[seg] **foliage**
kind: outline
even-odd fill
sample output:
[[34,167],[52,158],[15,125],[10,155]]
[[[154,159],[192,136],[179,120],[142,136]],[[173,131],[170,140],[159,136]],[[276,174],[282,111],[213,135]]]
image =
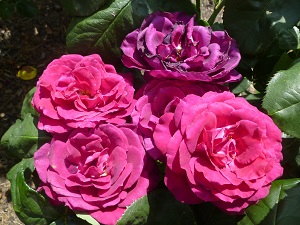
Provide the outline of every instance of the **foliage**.
[[11,18],[15,13],[16,12],[22,16],[27,17],[32,17],[36,16],[39,12],[39,11],[36,5],[30,0],[3,0],[1,1],[0,2],[0,18],[7,19]]
[[[68,29],[66,42],[69,52],[84,54],[99,53],[105,62],[113,64],[121,71],[128,71],[121,63],[121,53],[120,46],[125,36],[141,25],[144,18],[149,14],[156,11],[183,11],[190,15],[196,15],[198,20],[203,24],[209,24],[213,27],[224,28],[237,42],[243,58],[237,68],[244,78],[239,84],[229,86],[233,93],[246,98],[249,102],[268,113],[283,133],[283,160],[282,165],[285,170],[282,178],[273,182],[269,195],[257,203],[249,207],[243,215],[229,215],[221,211],[210,203],[203,203],[196,205],[188,205],[179,202],[163,187],[136,201],[129,206],[117,225],[135,224],[139,225],[156,224],[219,225],[259,225],[284,224],[295,225],[299,224],[300,178],[300,119],[300,16],[300,0],[218,0],[214,0],[215,10],[210,19],[203,22],[198,7],[201,1],[197,0],[195,4],[188,0],[94,0],[90,1],[68,0],[61,0],[61,4],[67,13],[73,17]],[[43,144],[50,141],[50,137],[47,133],[37,130],[38,113],[31,107],[31,100],[35,89],[29,92],[24,101],[21,113],[21,119],[11,126],[1,139],[1,145],[11,156],[20,160],[9,172],[7,176],[11,183],[12,198],[14,209],[20,220],[26,224],[49,224],[53,225],[90,224],[97,224],[91,217],[80,212],[72,212],[65,208],[52,206],[48,198],[41,192],[37,191],[28,184],[29,179],[39,183],[36,179],[36,175],[32,157],[35,151]],[[27,0],[1,0],[0,5],[0,17],[6,19],[10,17],[17,11],[25,16],[34,16],[38,12],[33,3]],[[224,11],[223,24],[214,24],[214,18],[225,4]],[[136,80],[141,79],[141,74],[135,70]]]

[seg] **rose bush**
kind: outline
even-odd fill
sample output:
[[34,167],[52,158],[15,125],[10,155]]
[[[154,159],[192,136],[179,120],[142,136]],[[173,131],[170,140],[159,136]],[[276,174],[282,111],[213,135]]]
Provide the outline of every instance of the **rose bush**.
[[165,179],[165,184],[178,200],[188,204],[199,203],[203,201],[212,202],[220,208],[230,213],[241,213],[248,206],[267,196],[272,181],[282,175],[283,169],[279,163],[282,159],[281,132],[269,117],[261,112],[242,98],[237,98],[230,92],[217,93],[209,92],[200,97],[195,95],[189,95],[180,101],[175,110],[162,116],[154,132],[153,137],[156,145],[162,152],[166,152],[167,164]]
[[237,81],[241,80],[241,75],[234,69],[238,64],[241,57],[235,41],[224,31],[214,31],[209,27],[200,26],[194,25],[194,19],[182,13],[156,12],[146,17],[141,26],[141,27],[128,34],[121,45],[123,52],[122,61],[124,65],[130,68],[136,68],[144,70],[152,76],[158,78],[174,78],[184,80],[195,80],[220,83],[220,84]]
[[131,82],[131,77],[127,75],[122,76],[116,73],[115,69],[112,65],[104,64],[100,56],[95,54],[87,56],[83,56],[76,54],[62,55],[62,57],[51,62],[41,76],[37,84],[37,89],[32,102],[34,107],[40,115],[39,119],[38,128],[53,133],[63,133],[75,128],[83,128],[85,127],[94,128],[97,124],[107,122],[115,124],[121,124],[126,122],[126,116],[130,115],[133,107],[133,101],[134,89]]
[[180,100],[189,94],[193,94],[201,96],[205,93],[209,91],[221,92],[229,89],[220,85],[215,85],[202,82],[194,82],[166,79],[158,80],[154,79],[148,83],[138,91],[135,97],[137,101],[133,110],[132,115],[133,124],[137,125],[139,131],[143,138],[145,148],[147,151],[154,159],[164,161],[164,154],[156,149],[152,136],[156,126],[161,116],[168,112],[173,112]]
[[52,200],[56,204],[63,203],[75,211],[82,211],[89,214],[101,223],[108,224],[115,224],[125,210],[132,202],[145,195],[156,186],[157,180],[157,172],[154,161],[146,155],[144,150],[136,133],[126,127],[117,127],[111,124],[102,124],[98,128],[92,129],[76,129],[71,133],[67,142],[63,142],[53,137],[51,142],[44,145],[35,153],[34,157],[35,167],[42,182],[41,187]]
[[[299,224],[300,178],[299,156],[300,136],[299,111],[300,60],[299,39],[300,1],[221,0],[213,2],[214,10],[206,23],[200,0],[192,1],[105,1],[105,5],[82,0],[79,7],[76,0],[62,0],[67,10],[73,18],[67,32],[67,52],[75,52],[83,55],[99,53],[104,61],[111,63],[120,71],[132,71],[136,88],[145,80],[146,85],[133,96],[133,89],[129,75],[119,75],[111,65],[105,65],[99,56],[68,55],[56,60],[49,65],[39,82],[33,103],[40,116],[39,128],[49,132],[39,131],[36,126],[39,116],[30,105],[34,89],[27,94],[23,103],[20,117],[1,139],[1,148],[9,155],[16,157],[18,163],[12,167],[7,176],[11,183],[11,193],[14,210],[24,224],[98,224],[93,218],[104,224],[153,224],[158,225],[189,224],[220,224],[224,225],[261,224]],[[27,184],[28,178],[41,183],[37,191]],[[220,11],[224,23],[214,23]],[[244,79],[238,84],[228,84],[241,79],[240,72]],[[160,181],[157,186],[157,166]],[[276,127],[270,116],[281,130]]]

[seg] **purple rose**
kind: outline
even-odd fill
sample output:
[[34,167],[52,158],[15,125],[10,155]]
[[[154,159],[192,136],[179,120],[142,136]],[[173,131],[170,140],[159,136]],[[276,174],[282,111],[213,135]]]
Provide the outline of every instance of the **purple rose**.
[[273,123],[272,119],[247,102],[244,98],[236,97],[230,92],[217,93],[209,92],[200,97],[195,95],[189,95],[180,101],[173,113],[169,113],[162,116],[153,133],[153,138],[159,149],[166,153],[167,162],[165,178],[165,184],[178,200],[188,204],[202,203],[202,201],[211,202],[223,210],[232,213],[242,213],[246,207],[257,202],[269,193],[271,182],[281,176],[283,172],[280,162],[283,157],[281,151],[281,130]]
[[57,139],[53,138],[51,142],[44,145],[34,154],[34,161],[37,172],[42,182],[41,187],[54,203],[58,204],[63,203],[74,211],[82,211],[88,213],[98,221],[104,224],[115,224],[129,205],[139,198],[145,195],[156,186],[158,180],[156,164],[146,153],[137,134],[130,129],[125,127],[117,127],[111,124],[102,124],[98,128],[92,129],[76,129],[70,135],[68,141],[64,142]]
[[121,46],[124,54],[122,58],[124,65],[130,68],[136,68],[141,69],[152,76],[158,78],[172,78],[184,80],[194,80],[219,83],[220,84],[238,81],[241,79],[241,75],[234,69],[238,64],[241,57],[235,41],[225,31],[212,31],[211,27],[198,26],[194,25],[194,19],[182,13],[157,12],[150,15],[145,19],[140,27],[127,35]]
[[192,82],[188,81],[183,81],[171,79],[168,80],[164,79],[160,80],[154,79],[138,91],[135,97],[138,99],[135,105],[134,109],[132,113],[132,117],[133,123],[137,125],[138,130],[143,138],[146,151],[155,159],[160,159],[158,160],[164,161],[164,152],[158,151],[153,141],[152,135],[154,130],[156,126],[159,121],[160,117],[169,112],[173,112],[173,111],[179,102],[179,100],[183,98],[189,94],[194,94],[200,96],[209,91],[221,92],[229,89],[225,87],[220,85],[214,85],[203,82],[196,81]]
[[55,60],[50,63],[40,78],[37,84],[37,89],[32,101],[33,105],[40,115],[38,126],[39,129],[45,130],[51,133],[63,133],[75,128],[94,128],[97,124],[109,122],[115,124],[122,124],[126,122],[126,117],[131,113],[133,106],[133,101],[134,89],[131,81],[131,77],[127,75],[122,76],[118,74],[113,66],[104,63],[99,55],[82,56],[75,54],[69,54]]

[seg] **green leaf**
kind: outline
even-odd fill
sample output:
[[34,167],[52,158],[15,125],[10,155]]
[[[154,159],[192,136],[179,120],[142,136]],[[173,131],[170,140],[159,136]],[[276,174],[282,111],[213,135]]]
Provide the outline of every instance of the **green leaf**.
[[88,214],[76,213],[76,216],[79,218],[88,222],[88,224],[97,225],[99,225],[99,222],[93,218],[93,217]]
[[261,92],[265,92],[265,90],[269,81],[271,76],[273,75],[272,73],[273,69],[276,64],[276,63],[280,58],[280,54],[279,56],[275,55],[272,56],[260,57],[257,63],[253,69],[253,78],[254,86],[257,90]]
[[19,13],[23,16],[28,17],[34,17],[38,15],[39,11],[37,7],[33,2],[26,0],[20,0],[16,2],[16,8]]
[[300,82],[300,61],[287,70],[279,71],[271,80],[268,86],[265,97],[263,100],[263,107],[267,110],[269,115],[270,115],[281,130],[290,135],[300,138],[300,122],[299,118],[300,114],[300,88],[299,90]]
[[120,48],[122,42],[126,35],[139,27],[145,17],[149,14],[157,10],[172,11],[184,11],[193,15],[197,12],[193,4],[188,0],[169,0],[165,1],[155,0],[117,0],[119,1],[114,1],[106,8],[97,12],[91,16],[79,21],[77,20],[78,24],[71,23],[72,27],[70,28],[66,39],[68,50],[69,52],[78,53],[85,55],[95,53],[100,54],[104,62],[112,64],[116,66],[121,63],[120,59],[122,54]]
[[189,206],[189,205],[178,202],[173,196],[167,189],[158,189],[145,196],[139,199],[126,209],[125,213],[117,223],[117,225],[174,225],[191,225],[195,224],[193,212]]
[[294,138],[283,138],[282,141],[282,145],[283,147],[282,152],[283,156],[283,160],[281,164],[284,169],[284,173],[281,179],[287,179],[291,178],[300,177],[300,139]]
[[287,70],[291,65],[294,61],[294,59],[290,57],[290,55],[286,53],[283,53],[280,57],[279,59],[274,66],[272,71],[271,74],[274,74],[280,70]]
[[38,149],[38,147],[47,142],[50,141],[50,136],[46,132],[38,130],[36,126],[37,118],[32,116],[31,114],[27,113],[24,117],[23,121],[18,119],[15,124],[10,127],[2,137],[0,142],[3,147],[7,152],[9,154],[20,159],[32,157],[34,152]]
[[299,225],[300,215],[300,179],[290,179],[288,180],[278,180],[273,182],[269,195],[265,198],[261,200],[256,204],[249,207],[246,211],[246,216],[237,224],[240,225]]
[[86,221],[81,219],[72,214],[68,214],[62,218],[59,219],[52,222],[50,225],[89,225],[91,224]]
[[0,18],[5,19],[3,20],[11,18],[13,16],[15,9],[15,4],[10,2],[0,1]]
[[268,55],[262,57],[258,57],[258,61],[253,68],[252,79],[254,81],[254,85],[256,89],[263,93],[264,93],[268,84],[268,83],[273,75],[280,70],[284,70],[288,69],[291,65],[291,64],[295,59],[291,58],[291,53],[279,52],[277,52],[278,48],[274,45],[273,46],[273,51],[269,51]]
[[13,167],[8,173],[7,176],[8,179],[11,183],[11,192],[13,207],[17,215],[22,222],[26,224],[35,225],[46,225],[59,218],[61,215],[58,208],[51,205],[44,197],[26,184],[25,177],[26,172],[29,172],[29,178],[34,170],[33,158],[28,159],[24,159]]
[[102,7],[105,3],[109,1],[110,0],[91,0],[87,1],[77,0],[60,0],[62,6],[66,13],[72,16],[88,16],[92,14]]
[[37,117],[39,116],[38,112],[34,109],[31,103],[31,101],[36,90],[36,87],[35,87],[31,89],[27,94],[24,99],[23,104],[21,110],[21,118],[24,119],[25,115],[28,113],[32,115],[33,116],[37,116]]
[[243,78],[243,80],[239,83],[235,85],[235,86],[231,88],[231,92],[235,94],[239,94],[247,90],[249,87],[251,83],[247,78]]
[[278,39],[279,47],[283,50],[291,50],[300,49],[300,33],[298,27],[294,26],[293,28],[282,31],[279,35],[277,39]]
[[202,225],[231,225],[236,224],[236,216],[230,215],[224,212],[223,212],[211,203],[200,203],[202,204],[195,205],[191,205],[192,210],[193,209],[197,222],[197,224]]
[[221,2],[219,1],[223,1],[221,0],[214,0],[214,4],[217,5]]
[[255,55],[266,52],[268,50],[276,36],[284,30],[291,28],[300,20],[300,15],[299,11],[300,7],[300,0],[250,0],[226,0],[223,19],[225,28],[232,37],[237,40],[240,49],[243,54]]

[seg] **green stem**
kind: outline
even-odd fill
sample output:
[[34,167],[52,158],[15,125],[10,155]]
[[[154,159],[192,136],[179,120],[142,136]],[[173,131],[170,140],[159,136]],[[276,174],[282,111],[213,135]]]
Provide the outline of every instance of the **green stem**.
[[196,0],[196,8],[199,13],[199,17],[201,20],[201,0]]
[[211,26],[213,24],[217,16],[220,12],[222,8],[223,8],[225,4],[225,0],[220,0],[220,2],[216,5],[212,14],[208,20],[208,22]]

